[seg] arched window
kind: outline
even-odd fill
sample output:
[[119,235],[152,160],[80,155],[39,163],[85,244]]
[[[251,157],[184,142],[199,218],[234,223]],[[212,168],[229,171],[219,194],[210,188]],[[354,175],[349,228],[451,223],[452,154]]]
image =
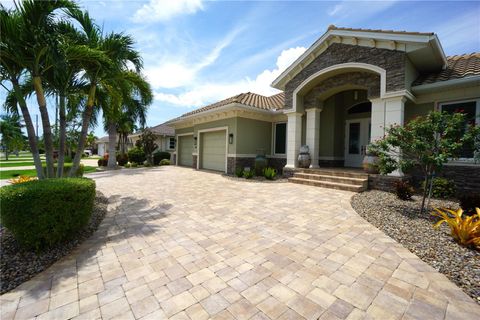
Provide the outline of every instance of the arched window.
[[370,101],[366,101],[364,102],[359,103],[355,105],[354,105],[348,109],[348,114],[352,114],[367,113],[372,111],[372,105]]

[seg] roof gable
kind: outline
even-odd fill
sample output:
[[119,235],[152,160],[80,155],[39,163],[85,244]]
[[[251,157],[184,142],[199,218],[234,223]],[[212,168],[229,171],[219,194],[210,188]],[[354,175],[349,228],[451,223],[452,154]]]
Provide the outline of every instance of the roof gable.
[[406,52],[412,62],[419,71],[429,72],[441,70],[447,63],[446,58],[437,36],[433,33],[408,32],[404,31],[340,28],[331,25],[325,33],[272,83],[272,86],[281,90],[285,90],[285,85],[292,79],[305,67],[313,61],[325,51],[331,44],[336,43],[379,48]]

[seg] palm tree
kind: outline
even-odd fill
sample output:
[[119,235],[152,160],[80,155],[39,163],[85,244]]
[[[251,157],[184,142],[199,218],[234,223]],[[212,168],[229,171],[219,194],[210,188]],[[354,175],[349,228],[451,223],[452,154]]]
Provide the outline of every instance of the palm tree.
[[17,114],[13,113],[11,114],[5,114],[0,116],[0,132],[2,136],[1,140],[5,155],[6,160],[8,160],[9,151],[13,150],[16,145],[23,143],[24,138],[22,132],[21,117]]
[[25,77],[24,59],[24,51],[23,42],[21,38],[22,20],[19,12],[13,11],[8,11],[4,6],[0,4],[0,75],[1,77],[0,82],[9,81],[11,85],[11,90],[5,86],[3,87],[12,94],[7,96],[6,106],[10,112],[17,112],[17,105],[20,109],[26,126],[29,145],[32,154],[38,179],[44,179],[44,174],[38,148],[38,144],[37,137],[31,116],[25,98],[27,92],[22,86],[22,81]]

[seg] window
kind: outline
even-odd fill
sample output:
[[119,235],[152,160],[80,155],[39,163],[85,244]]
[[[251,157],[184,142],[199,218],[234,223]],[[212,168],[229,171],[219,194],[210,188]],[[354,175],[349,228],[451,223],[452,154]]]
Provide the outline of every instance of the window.
[[285,123],[276,123],[275,126],[275,130],[274,139],[275,137],[274,144],[274,153],[277,154],[285,154],[286,152],[286,142],[287,124]]
[[353,106],[348,109],[348,114],[352,114],[367,113],[371,112],[372,108],[372,103],[369,101],[365,101],[367,102],[362,102],[357,104]]
[[174,137],[170,137],[169,139],[169,143],[168,146],[170,150],[176,149],[175,148],[175,139]]
[[[444,103],[440,104],[440,110],[445,112],[452,113],[460,112],[466,114],[466,118],[465,129],[470,124],[475,123],[476,125],[480,125],[480,100],[471,100],[469,101],[464,101],[448,103]],[[472,159],[474,155],[474,146],[472,142],[472,145],[466,145],[461,152],[460,159]]]

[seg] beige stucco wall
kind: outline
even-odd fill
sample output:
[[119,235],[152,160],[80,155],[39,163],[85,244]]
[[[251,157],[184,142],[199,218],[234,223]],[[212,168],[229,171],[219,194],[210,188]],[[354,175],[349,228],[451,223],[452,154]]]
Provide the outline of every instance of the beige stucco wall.
[[407,101],[405,104],[405,115],[404,117],[405,123],[409,122],[409,121],[418,116],[423,116],[429,114],[427,113],[434,110],[434,104],[432,101],[431,103],[415,104],[411,101]]
[[236,154],[257,154],[259,149],[263,149],[266,155],[271,155],[272,137],[272,123],[270,122],[256,120],[238,117],[236,118],[237,124],[237,133],[235,138],[236,142]]
[[[196,125],[193,128],[194,135],[198,137],[198,131],[207,129],[211,129],[221,127],[228,127],[228,134],[233,133],[235,138],[236,135],[237,137],[237,129],[236,118],[229,118],[225,119],[214,121],[204,123]],[[235,153],[236,146],[236,142],[234,138],[233,144],[228,144],[228,153]],[[198,152],[197,148],[196,150],[195,148],[194,152]],[[190,131],[185,131],[188,132],[192,132]],[[177,134],[177,129],[176,132]]]

